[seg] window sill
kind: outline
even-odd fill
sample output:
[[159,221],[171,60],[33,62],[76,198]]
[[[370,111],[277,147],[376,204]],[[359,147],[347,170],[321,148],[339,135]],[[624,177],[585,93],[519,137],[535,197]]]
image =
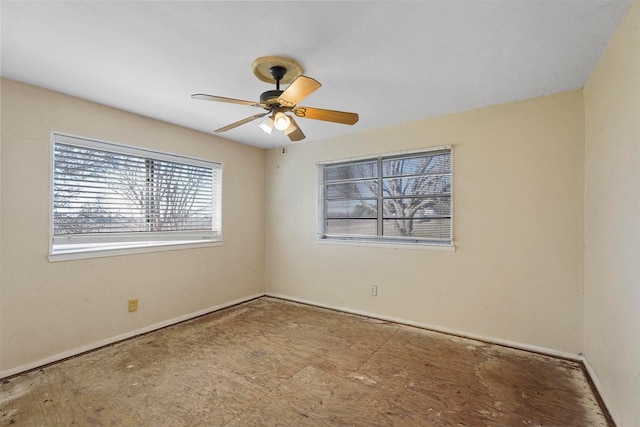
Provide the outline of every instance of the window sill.
[[317,243],[324,245],[353,246],[368,247],[373,247],[395,249],[422,250],[435,251],[455,252],[455,246],[453,243],[449,244],[419,243],[403,243],[395,241],[391,242],[356,240],[326,239],[317,239]]
[[134,245],[128,245],[114,246],[106,248],[104,246],[90,247],[85,247],[70,249],[64,249],[48,255],[49,262],[55,262],[84,259],[97,258],[155,252],[179,250],[218,246],[222,246],[224,241],[218,240],[211,240],[207,241],[169,242],[149,242],[137,243]]

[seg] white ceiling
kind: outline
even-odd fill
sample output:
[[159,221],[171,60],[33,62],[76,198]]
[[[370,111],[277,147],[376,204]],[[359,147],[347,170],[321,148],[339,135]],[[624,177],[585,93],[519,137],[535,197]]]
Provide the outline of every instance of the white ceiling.
[[[7,77],[211,134],[217,128],[263,111],[252,107],[189,99],[193,92],[257,101],[261,92],[275,88],[252,75],[251,64],[258,57],[277,54],[294,58],[304,66],[305,74],[321,82],[324,86],[300,103],[307,106],[357,112],[361,119],[354,127],[305,119],[297,120],[309,141],[481,107],[582,88],[632,0],[571,0],[312,1],[271,2],[221,1],[86,1],[1,1],[1,74]],[[277,147],[287,140],[278,131],[270,136],[259,130],[257,121],[221,134],[226,138],[259,147]]]

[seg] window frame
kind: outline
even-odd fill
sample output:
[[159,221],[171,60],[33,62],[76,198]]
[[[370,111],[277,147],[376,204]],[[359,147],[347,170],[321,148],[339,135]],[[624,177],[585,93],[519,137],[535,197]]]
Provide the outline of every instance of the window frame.
[[[455,251],[454,236],[454,151],[452,146],[439,146],[426,148],[373,155],[347,158],[335,160],[317,162],[318,180],[317,233],[317,242],[325,244],[387,247]],[[326,218],[325,177],[325,167],[343,164],[366,162],[376,162],[378,166],[376,180],[384,179],[384,173],[381,168],[382,161],[387,160],[416,157],[422,155],[429,155],[447,151],[450,157],[451,167],[449,172],[451,185],[450,196],[450,231],[448,239],[408,237],[396,236],[382,236],[382,226],[384,216],[379,208],[376,220],[377,235],[373,236],[350,234],[331,234],[326,232],[327,222]],[[377,196],[378,205],[385,200],[380,187]]]
[[[163,251],[196,248],[222,245],[222,190],[223,166],[221,162],[201,159],[147,148],[128,145],[55,131],[50,131],[49,240],[49,251],[48,258],[50,262]],[[104,233],[101,237],[99,232],[88,235],[76,234],[65,236],[55,236],[54,216],[56,145],[59,144],[103,151],[123,155],[129,155],[148,160],[169,162],[212,169],[212,192],[211,196],[212,224],[212,232],[198,231],[160,232],[148,231]]]

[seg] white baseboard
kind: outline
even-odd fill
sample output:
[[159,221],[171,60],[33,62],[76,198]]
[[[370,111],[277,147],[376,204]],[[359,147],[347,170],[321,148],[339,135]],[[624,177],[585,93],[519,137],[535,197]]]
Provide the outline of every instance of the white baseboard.
[[133,330],[125,333],[89,344],[85,346],[66,351],[61,353],[3,371],[0,371],[0,379],[8,377],[44,366],[71,357],[111,344],[130,338],[172,325],[220,310],[225,308],[239,304],[264,296],[263,292],[231,301],[164,321],[142,328]]
[[582,362],[596,390],[602,401],[613,421],[616,426],[621,426],[622,424],[619,419],[618,415],[613,410],[613,408],[609,400],[607,399],[601,384],[597,375],[585,356],[581,356]]
[[338,306],[323,304],[312,301],[280,294],[267,292],[264,296],[267,296],[290,301],[344,312],[376,319],[388,321],[452,335],[500,345],[566,359],[578,362],[583,362],[584,358],[580,355],[539,346],[513,341],[471,333],[441,326],[416,322],[391,316],[382,315],[375,313]]
[[266,296],[299,303],[392,322],[421,328],[438,332],[500,345],[580,362],[582,363],[615,424],[620,426],[618,419],[605,395],[600,382],[595,372],[584,356],[539,346],[491,337],[425,323],[416,322],[391,316],[386,316],[375,313],[338,306],[319,303],[304,299],[268,292],[256,294],[231,301],[161,322],[87,345],[82,347],[67,351],[30,363],[22,365],[0,372],[0,379],[8,377],[28,371],[114,343],[204,315],[208,314],[261,297]]
[[375,313],[327,304],[323,304],[308,300],[275,293],[267,292],[265,296],[304,304],[348,313],[391,322],[398,323],[447,334],[481,341],[523,350],[574,361],[581,363],[585,368],[589,377],[608,412],[616,425],[621,425],[618,418],[606,396],[599,380],[595,372],[584,355],[571,353],[548,348],[529,344],[486,336],[434,325],[411,321],[391,316],[386,316]]

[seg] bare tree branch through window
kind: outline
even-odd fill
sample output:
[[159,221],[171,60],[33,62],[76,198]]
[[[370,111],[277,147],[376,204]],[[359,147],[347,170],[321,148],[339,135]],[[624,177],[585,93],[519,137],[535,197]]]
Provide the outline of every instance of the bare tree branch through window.
[[324,166],[324,235],[329,236],[355,236],[425,240],[451,240],[451,150],[441,150],[436,152],[414,154],[406,156],[386,157]]
[[96,236],[96,241],[118,239],[110,236],[125,235],[127,240],[149,241],[151,235],[158,235],[157,239],[171,239],[172,233],[206,238],[219,233],[220,217],[220,195],[221,169],[214,163],[209,167],[205,161],[171,161],[163,154],[157,158],[152,157],[99,149],[92,146],[77,145],[55,142],[54,147],[53,201],[53,239],[62,242],[83,236],[84,241],[91,241],[89,236]]

